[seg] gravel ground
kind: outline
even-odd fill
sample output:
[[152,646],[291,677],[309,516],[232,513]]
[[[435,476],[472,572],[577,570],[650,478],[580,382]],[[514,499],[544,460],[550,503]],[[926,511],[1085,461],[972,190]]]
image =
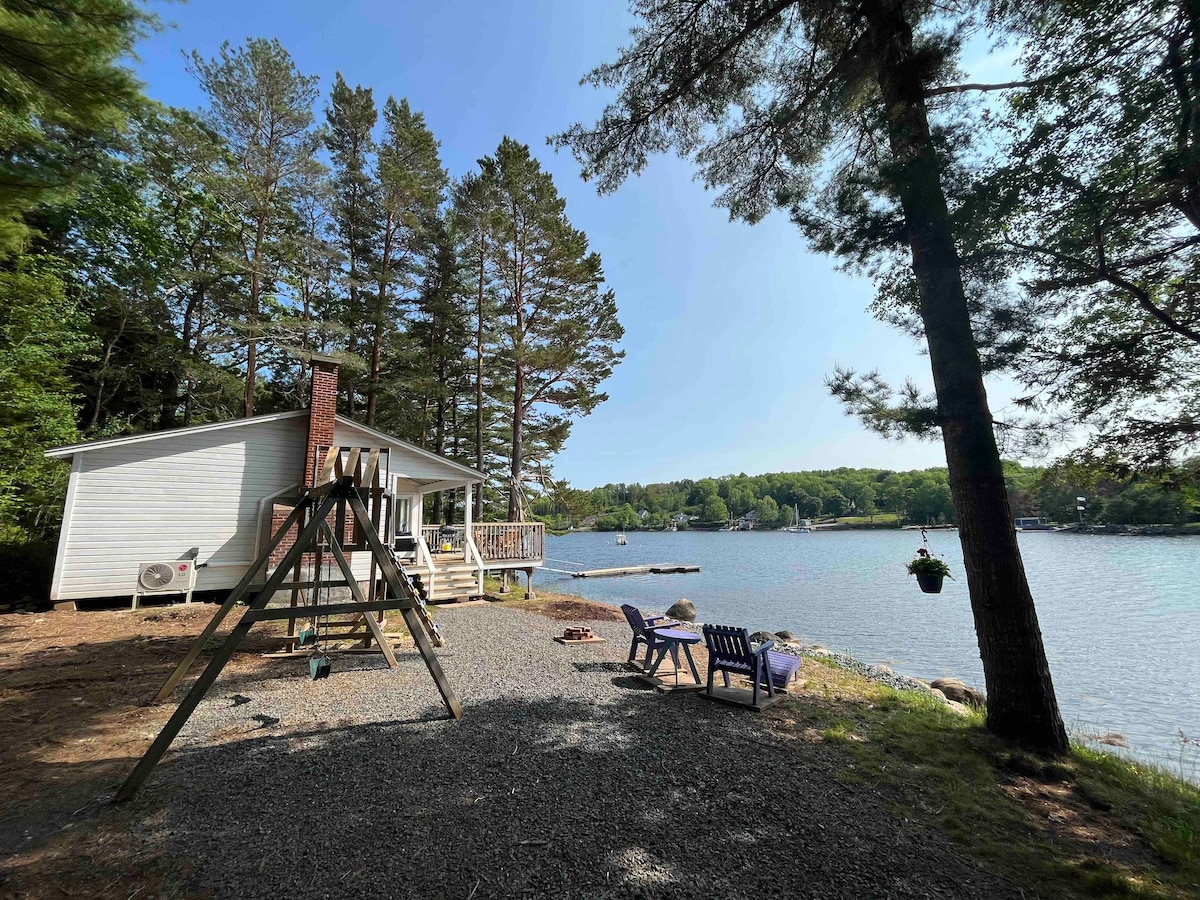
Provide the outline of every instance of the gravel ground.
[[337,658],[330,679],[311,683],[284,662],[268,673],[219,681],[141,794],[117,812],[149,858],[188,861],[173,878],[182,892],[219,896],[574,897],[964,897],[1017,897],[1020,892],[953,852],[944,837],[898,818],[867,790],[849,790],[835,779],[845,757],[819,744],[777,737],[769,728],[770,717],[706,702],[695,694],[662,695],[645,689],[622,665],[629,635],[622,623],[590,623],[609,643],[566,647],[550,640],[565,624],[499,607],[439,608],[438,617],[451,642],[438,656],[463,700],[465,719],[449,722],[419,656],[403,655],[398,671],[388,671],[377,657]]

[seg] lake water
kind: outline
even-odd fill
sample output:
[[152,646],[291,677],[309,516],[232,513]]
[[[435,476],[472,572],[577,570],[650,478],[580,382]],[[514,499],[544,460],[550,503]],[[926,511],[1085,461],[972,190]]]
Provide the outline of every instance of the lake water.
[[[699,620],[775,631],[788,628],[800,639],[925,679],[952,675],[983,688],[983,678],[956,531],[930,531],[930,549],[946,559],[957,580],[947,580],[940,595],[923,595],[903,567],[921,544],[918,532],[889,530],[811,533],[735,532],[630,533],[628,546],[617,546],[612,533],[581,532],[547,539],[548,566],[571,570],[635,564],[672,563],[701,565],[701,573],[582,579],[540,571],[537,585],[612,603],[628,602],[659,611],[684,596],[696,604]],[[1200,744],[1182,745],[1178,732],[1200,740],[1200,537],[1127,537],[1025,532],[1019,538],[1064,719],[1075,734],[1119,732],[1129,738],[1131,753],[1178,771],[1182,752],[1184,774],[1196,778]]]

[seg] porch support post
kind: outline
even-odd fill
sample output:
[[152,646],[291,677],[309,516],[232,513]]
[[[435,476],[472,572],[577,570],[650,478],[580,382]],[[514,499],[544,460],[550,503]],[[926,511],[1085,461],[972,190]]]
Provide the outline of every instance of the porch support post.
[[464,540],[463,545],[464,561],[468,563],[472,561],[471,544],[473,540],[472,531],[472,503],[473,485],[469,482],[465,485],[464,504]]
[[533,591],[532,584],[535,568],[526,568],[525,571],[527,580],[526,587],[525,599],[536,599]]
[[413,495],[413,499],[410,508],[410,524],[411,532],[414,536],[419,538],[421,535],[421,527],[423,523],[423,511],[424,493],[418,492]]

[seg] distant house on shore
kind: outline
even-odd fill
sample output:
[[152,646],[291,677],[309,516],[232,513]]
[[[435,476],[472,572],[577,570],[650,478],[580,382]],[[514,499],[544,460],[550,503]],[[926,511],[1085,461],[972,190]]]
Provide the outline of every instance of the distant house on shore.
[[1018,530],[1026,531],[1043,530],[1047,530],[1051,527],[1044,517],[1014,517],[1014,527]]

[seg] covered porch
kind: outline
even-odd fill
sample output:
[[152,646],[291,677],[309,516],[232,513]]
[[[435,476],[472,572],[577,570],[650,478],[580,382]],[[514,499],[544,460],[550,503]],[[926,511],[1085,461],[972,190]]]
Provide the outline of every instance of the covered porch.
[[406,571],[423,582],[428,600],[443,602],[480,596],[484,593],[483,579],[486,572],[525,571],[527,590],[531,589],[533,570],[544,565],[545,549],[544,524],[533,522],[509,523],[468,523],[456,525],[422,525],[413,561],[405,564]]
[[[408,484],[400,477],[395,486],[398,515],[395,546],[400,550],[411,548],[401,559],[406,571],[417,581],[429,602],[448,602],[483,596],[486,572],[524,571],[528,591],[532,590],[533,571],[545,564],[545,525],[535,522],[499,523],[472,521],[475,493],[482,482],[460,479]],[[461,491],[464,522],[460,524],[423,524],[425,497],[446,490]]]

